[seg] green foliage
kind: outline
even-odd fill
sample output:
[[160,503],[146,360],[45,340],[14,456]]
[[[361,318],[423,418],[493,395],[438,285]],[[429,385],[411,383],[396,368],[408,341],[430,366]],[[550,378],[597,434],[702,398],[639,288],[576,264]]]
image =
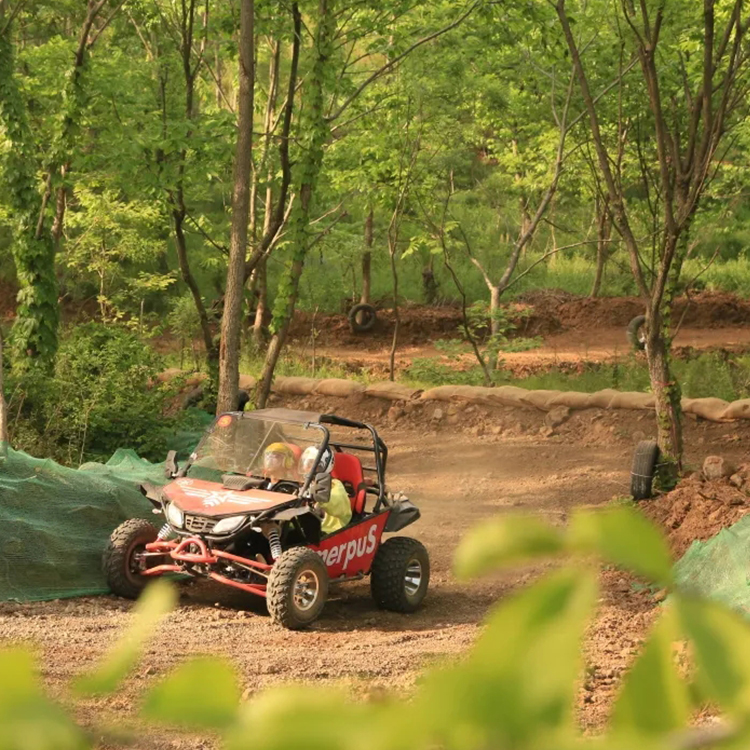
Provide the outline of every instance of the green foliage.
[[12,248],[20,290],[17,299],[17,314],[12,344],[17,354],[17,361],[25,366],[29,364],[26,358],[37,358],[43,367],[48,368],[52,363],[57,347],[57,328],[59,316],[57,297],[57,283],[54,270],[54,248],[51,236],[45,231],[38,236],[36,227],[42,212],[42,202],[36,180],[36,167],[32,134],[14,72],[13,48],[10,34],[0,34],[0,121],[9,147],[0,150],[2,173],[7,188],[12,220],[13,243]]
[[172,423],[163,414],[170,391],[156,380],[163,367],[161,359],[146,342],[125,328],[92,323],[76,327],[62,342],[52,378],[34,370],[11,377],[8,387],[11,411],[17,418],[9,424],[13,445],[37,455],[48,455],[66,464],[78,464],[86,458],[106,460],[119,447],[135,448],[140,455],[161,460],[166,449],[166,439]]

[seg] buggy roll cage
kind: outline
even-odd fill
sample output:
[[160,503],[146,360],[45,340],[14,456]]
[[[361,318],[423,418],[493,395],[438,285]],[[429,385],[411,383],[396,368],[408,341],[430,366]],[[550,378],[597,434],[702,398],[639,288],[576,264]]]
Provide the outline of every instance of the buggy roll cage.
[[[318,461],[329,446],[335,451],[354,450],[373,454],[375,467],[363,467],[364,471],[376,472],[378,498],[372,512],[378,513],[385,502],[386,491],[385,482],[385,472],[389,450],[372,425],[331,414],[324,414],[280,408],[270,408],[246,412],[226,412],[226,414],[245,419],[257,419],[298,424],[320,430],[324,433],[318,454]],[[372,445],[341,442],[337,440],[332,441],[325,424],[367,431],[372,439]],[[225,414],[219,414],[207,431],[185,465],[178,471],[178,476],[185,476],[193,461],[197,450],[214,428],[217,421]],[[300,487],[299,496],[304,495],[308,489],[313,476],[308,476]]]
[[[352,444],[330,441],[330,434],[326,436],[326,444],[331,446],[335,450],[339,452],[345,449],[369,452],[373,453],[375,461],[375,467],[363,467],[364,471],[376,471],[378,483],[378,498],[373,512],[377,513],[385,501],[385,472],[388,454],[388,449],[372,425],[333,415],[327,414],[319,417],[320,423],[368,431],[372,439],[372,447],[359,444]],[[325,447],[325,444],[321,449],[321,454]]]

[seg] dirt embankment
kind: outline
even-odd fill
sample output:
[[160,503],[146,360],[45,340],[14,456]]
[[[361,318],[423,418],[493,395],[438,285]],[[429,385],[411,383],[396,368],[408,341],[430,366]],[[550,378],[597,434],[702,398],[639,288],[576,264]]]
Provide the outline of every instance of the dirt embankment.
[[639,504],[642,511],[664,529],[675,557],[681,557],[694,540],[703,541],[711,538],[723,529],[733,525],[750,511],[750,465],[744,464],[730,470],[732,475],[708,480],[701,471],[695,471],[687,477],[671,492]]
[[[524,294],[513,303],[521,314],[516,318],[517,336],[547,336],[561,332],[625,328],[632,318],[644,312],[644,301],[635,297],[609,298],[582,298],[560,290],[546,289]],[[380,309],[375,330],[367,334],[352,334],[345,314],[312,315],[304,311],[296,314],[291,336],[300,342],[310,341],[314,330],[319,346],[378,345],[391,340],[395,323],[392,309]],[[750,301],[725,293],[705,292],[676,300],[673,317],[685,327],[704,329],[731,327],[750,323]],[[406,305],[399,310],[401,345],[414,345],[460,336],[461,310],[457,305],[434,306]]]

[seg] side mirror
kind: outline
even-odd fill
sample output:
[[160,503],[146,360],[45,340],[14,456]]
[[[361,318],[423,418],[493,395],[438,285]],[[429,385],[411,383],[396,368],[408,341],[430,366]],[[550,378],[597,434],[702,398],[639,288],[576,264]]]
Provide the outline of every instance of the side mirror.
[[166,478],[171,479],[177,475],[178,471],[178,466],[176,458],[177,452],[174,450],[170,450],[167,455],[165,462],[165,466],[164,471]]

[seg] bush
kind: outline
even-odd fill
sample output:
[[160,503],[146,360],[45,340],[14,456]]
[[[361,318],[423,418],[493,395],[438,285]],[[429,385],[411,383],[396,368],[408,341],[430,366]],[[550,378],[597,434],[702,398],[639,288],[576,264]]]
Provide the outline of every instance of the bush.
[[15,447],[39,455],[46,455],[66,464],[76,464],[88,459],[106,459],[119,447],[133,448],[146,458],[163,458],[169,425],[163,415],[169,390],[155,379],[163,368],[161,358],[134,333],[123,328],[90,323],[77,327],[62,340],[52,378],[34,370],[9,378],[11,440]]

